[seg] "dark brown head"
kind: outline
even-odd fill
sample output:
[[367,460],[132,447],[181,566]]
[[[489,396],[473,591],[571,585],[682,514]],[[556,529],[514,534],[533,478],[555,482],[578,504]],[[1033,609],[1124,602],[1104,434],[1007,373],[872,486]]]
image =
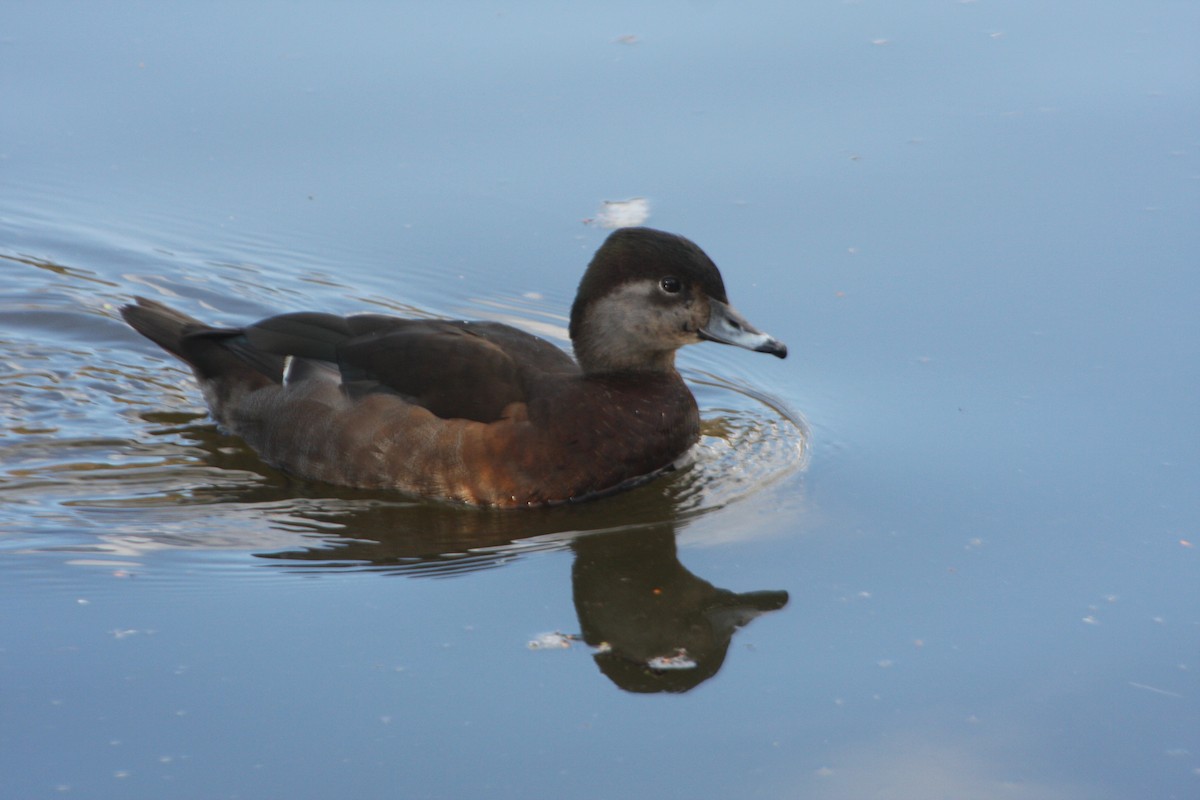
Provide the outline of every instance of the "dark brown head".
[[786,346],[754,328],[729,305],[722,277],[715,264],[698,246],[683,237],[647,228],[622,228],[611,234],[594,256],[580,284],[571,314],[570,334],[581,368],[588,373],[674,369],[674,352],[683,345],[710,340],[786,357]]

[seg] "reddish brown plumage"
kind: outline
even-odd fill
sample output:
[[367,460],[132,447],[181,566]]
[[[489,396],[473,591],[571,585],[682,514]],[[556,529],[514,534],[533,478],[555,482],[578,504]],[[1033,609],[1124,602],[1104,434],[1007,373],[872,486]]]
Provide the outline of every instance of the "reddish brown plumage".
[[582,367],[548,342],[503,324],[401,319],[378,315],[285,314],[239,329],[215,329],[161,304],[141,298],[121,311],[131,326],[192,366],[215,418],[223,427],[245,439],[266,461],[301,477],[357,487],[395,489],[414,494],[488,506],[533,506],[586,498],[618,489],[670,466],[698,439],[699,418],[695,400],[674,367],[674,350],[698,339],[717,308],[727,326],[732,316],[747,341],[732,342],[783,356],[783,346],[747,325],[728,308],[719,272],[696,245],[669,234],[639,229],[615,232],[588,268],[572,311],[571,332],[577,352],[588,354]]

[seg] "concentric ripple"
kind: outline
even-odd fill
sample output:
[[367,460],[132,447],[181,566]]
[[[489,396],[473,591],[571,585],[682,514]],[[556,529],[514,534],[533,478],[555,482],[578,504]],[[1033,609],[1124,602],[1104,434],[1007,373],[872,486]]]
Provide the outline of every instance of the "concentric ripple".
[[[15,282],[0,298],[8,323],[0,341],[3,352],[0,415],[0,547],[10,553],[59,554],[75,563],[133,562],[165,551],[256,552],[303,569],[334,566],[442,574],[499,565],[534,550],[561,548],[587,532],[663,526],[679,531],[695,518],[747,499],[805,467],[809,432],[802,418],[779,399],[756,388],[757,380],[724,377],[726,355],[746,355],[723,348],[695,348],[683,373],[698,398],[702,417],[701,440],[672,472],[612,497],[532,511],[488,511],[297,481],[266,466],[239,439],[221,434],[203,411],[199,393],[185,367],[137,339],[118,319],[115,307],[134,290],[183,295],[203,288],[206,299],[255,297],[262,275],[252,266],[219,274],[216,286],[189,285],[190,267],[175,277],[107,276],[28,257],[5,258]],[[466,316],[502,320],[568,346],[562,313],[568,298],[497,293],[471,300],[453,310]],[[284,288],[297,295],[315,291],[306,273]],[[315,306],[353,304],[341,297],[312,299]],[[259,302],[237,299],[238,319]],[[409,307],[389,308],[395,313],[413,313]]]

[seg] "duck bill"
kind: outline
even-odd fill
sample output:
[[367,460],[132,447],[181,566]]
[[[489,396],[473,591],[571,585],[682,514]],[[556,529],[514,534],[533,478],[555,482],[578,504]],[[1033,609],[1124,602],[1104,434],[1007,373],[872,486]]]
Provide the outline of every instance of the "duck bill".
[[700,338],[707,340],[740,347],[757,352],[769,353],[780,358],[786,358],[787,348],[785,344],[756,329],[731,306],[725,303],[709,298],[711,311],[709,321],[699,329]]

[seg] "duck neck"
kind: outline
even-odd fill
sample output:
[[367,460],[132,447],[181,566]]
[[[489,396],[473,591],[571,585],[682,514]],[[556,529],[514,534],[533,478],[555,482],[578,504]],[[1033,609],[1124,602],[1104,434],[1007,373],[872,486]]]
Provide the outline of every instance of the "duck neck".
[[592,375],[611,373],[651,373],[668,374],[675,373],[675,349],[670,349],[654,351],[624,346],[625,342],[617,341],[600,342],[583,337],[573,340],[574,353],[581,369],[585,374]]

